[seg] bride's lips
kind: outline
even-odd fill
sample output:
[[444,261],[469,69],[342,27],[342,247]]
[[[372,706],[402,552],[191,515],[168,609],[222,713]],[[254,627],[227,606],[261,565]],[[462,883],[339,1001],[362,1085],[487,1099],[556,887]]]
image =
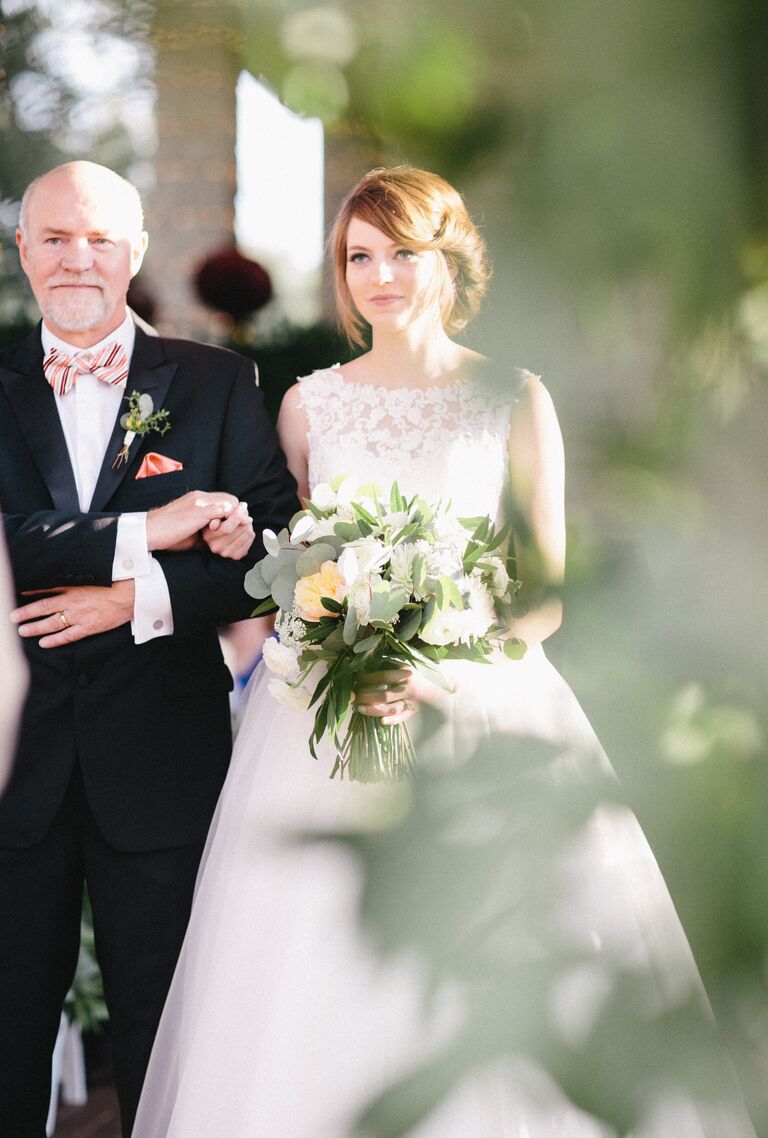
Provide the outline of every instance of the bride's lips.
[[384,294],[380,295],[377,295],[370,298],[370,303],[383,306],[402,299],[399,295],[391,294]]

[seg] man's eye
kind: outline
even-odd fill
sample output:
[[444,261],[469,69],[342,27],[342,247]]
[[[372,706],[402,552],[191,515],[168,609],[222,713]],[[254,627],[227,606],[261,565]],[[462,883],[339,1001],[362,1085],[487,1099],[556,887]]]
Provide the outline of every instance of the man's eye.
[[57,237],[48,237],[44,243],[48,245],[57,245],[60,243],[61,239]]
[[93,244],[98,245],[107,246],[111,244],[111,240],[104,238],[98,238],[93,240]]

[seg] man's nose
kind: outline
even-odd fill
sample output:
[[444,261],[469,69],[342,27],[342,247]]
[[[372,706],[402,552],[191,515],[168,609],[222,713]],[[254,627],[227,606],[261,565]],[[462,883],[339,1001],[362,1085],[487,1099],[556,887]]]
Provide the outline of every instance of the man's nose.
[[62,266],[73,272],[84,272],[93,265],[93,253],[89,242],[84,239],[70,241],[65,248],[61,260]]

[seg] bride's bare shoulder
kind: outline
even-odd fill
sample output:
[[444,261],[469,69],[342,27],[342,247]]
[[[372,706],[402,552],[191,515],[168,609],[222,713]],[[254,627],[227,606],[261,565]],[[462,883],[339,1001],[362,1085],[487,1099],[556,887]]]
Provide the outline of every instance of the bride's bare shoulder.
[[370,352],[367,352],[345,363],[340,365],[333,369],[344,378],[352,382],[365,382],[369,379],[370,363]]

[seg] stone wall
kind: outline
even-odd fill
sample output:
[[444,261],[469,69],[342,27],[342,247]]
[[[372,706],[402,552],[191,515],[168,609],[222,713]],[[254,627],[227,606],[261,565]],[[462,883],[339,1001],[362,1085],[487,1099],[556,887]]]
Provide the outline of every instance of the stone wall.
[[165,0],[157,5],[153,34],[157,55],[156,71],[158,148],[155,160],[156,183],[146,200],[146,216],[151,245],[141,277],[158,301],[156,325],[164,333],[211,339],[220,331],[219,319],[198,303],[190,280],[197,262],[214,248],[232,240],[236,181],[235,146],[236,117],[235,88],[240,65],[243,30],[243,0]]

